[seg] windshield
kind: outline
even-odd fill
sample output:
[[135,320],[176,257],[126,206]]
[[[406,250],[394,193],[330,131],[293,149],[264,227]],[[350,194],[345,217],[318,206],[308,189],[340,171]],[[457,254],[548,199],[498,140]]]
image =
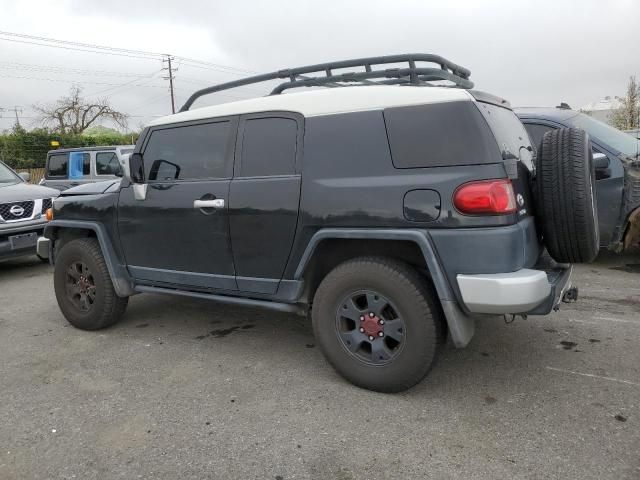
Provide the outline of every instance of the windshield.
[[609,146],[630,157],[635,157],[640,150],[639,141],[632,136],[604,123],[597,120],[585,114],[581,113],[567,120],[567,122],[586,131],[592,137],[599,140]]
[[16,175],[7,167],[4,164],[0,163],[0,185],[13,184],[21,182],[21,178]]

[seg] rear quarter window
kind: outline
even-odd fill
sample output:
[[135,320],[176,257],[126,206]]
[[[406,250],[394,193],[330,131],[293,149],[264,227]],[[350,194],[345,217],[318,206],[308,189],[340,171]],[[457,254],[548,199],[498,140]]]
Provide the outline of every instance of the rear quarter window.
[[513,111],[509,109],[491,104],[479,102],[477,102],[479,108],[494,134],[503,158],[509,158],[511,155],[516,158],[520,158],[520,149],[523,147],[531,147],[531,142],[528,134],[523,124]]
[[462,101],[413,106],[388,108],[384,110],[384,116],[393,164],[397,168],[413,168],[479,164],[500,162],[501,158],[495,140],[484,119],[474,102]]

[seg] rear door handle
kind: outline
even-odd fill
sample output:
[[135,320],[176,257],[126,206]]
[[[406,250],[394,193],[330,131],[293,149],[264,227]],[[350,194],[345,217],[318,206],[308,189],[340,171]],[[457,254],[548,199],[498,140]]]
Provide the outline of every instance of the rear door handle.
[[225,205],[224,199],[213,199],[211,200],[195,200],[193,206],[193,207],[198,209],[207,208],[222,209]]

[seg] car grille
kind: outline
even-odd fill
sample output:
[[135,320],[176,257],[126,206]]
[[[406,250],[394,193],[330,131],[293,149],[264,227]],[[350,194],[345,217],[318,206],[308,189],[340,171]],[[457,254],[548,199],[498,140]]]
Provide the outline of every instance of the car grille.
[[52,207],[52,199],[43,199],[42,202],[42,208],[41,213],[44,214],[45,214],[48,209]]
[[[34,207],[34,201],[25,201],[23,202],[17,202],[0,204],[0,216],[3,220],[8,221],[24,219],[30,218],[32,216]],[[13,212],[11,211],[13,208]]]

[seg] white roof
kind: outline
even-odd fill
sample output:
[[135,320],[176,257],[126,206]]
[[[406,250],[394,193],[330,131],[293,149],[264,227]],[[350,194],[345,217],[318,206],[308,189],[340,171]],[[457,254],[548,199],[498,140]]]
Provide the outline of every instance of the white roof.
[[456,88],[436,87],[388,86],[353,86],[351,87],[329,88],[317,90],[261,97],[199,108],[159,118],[150,122],[147,126],[152,126],[233,115],[271,111],[286,111],[299,113],[307,117],[360,111],[375,110],[396,106],[404,106],[455,101],[474,101],[473,97],[465,90]]

